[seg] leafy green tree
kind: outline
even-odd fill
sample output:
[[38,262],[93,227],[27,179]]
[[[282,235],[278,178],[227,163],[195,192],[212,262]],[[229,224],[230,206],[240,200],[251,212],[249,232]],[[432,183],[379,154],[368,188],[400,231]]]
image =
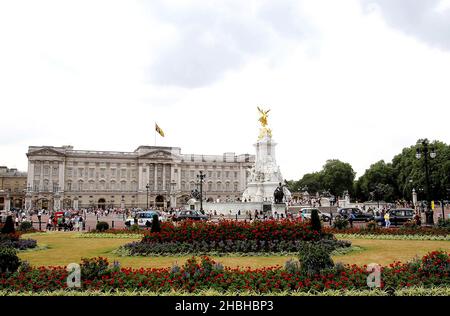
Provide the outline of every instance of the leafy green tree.
[[302,189],[306,188],[308,192],[314,194],[317,192],[323,191],[324,187],[322,181],[322,176],[321,172],[315,172],[313,173],[308,173],[303,176],[301,180],[298,181],[298,185],[297,185],[299,190],[304,190]]
[[321,181],[323,189],[329,189],[330,193],[336,196],[342,196],[345,191],[351,191],[353,188],[353,184],[356,174],[349,163],[342,162],[339,160],[333,159],[335,160],[327,160],[326,164],[323,166],[323,170],[321,172]]
[[[423,154],[420,159],[416,159],[416,150],[422,145],[415,145],[403,149],[402,152],[394,157],[392,164],[394,170],[395,178],[399,196],[411,201],[411,192],[413,188],[419,193],[418,200],[426,199],[426,194],[420,195],[421,189],[426,189],[426,175]],[[437,199],[446,198],[447,193],[446,191],[450,186],[450,146],[438,141],[434,141],[429,144],[429,149],[435,147],[436,157],[433,159],[429,156],[430,188],[430,194],[432,199]],[[419,144],[423,141],[419,139],[417,143]]]
[[370,166],[358,180],[356,186],[359,191],[358,192],[357,197],[362,200],[369,200],[371,199],[379,201],[381,200],[386,201],[393,201],[396,197],[397,186],[396,185],[394,170],[391,163],[386,163],[382,160]]

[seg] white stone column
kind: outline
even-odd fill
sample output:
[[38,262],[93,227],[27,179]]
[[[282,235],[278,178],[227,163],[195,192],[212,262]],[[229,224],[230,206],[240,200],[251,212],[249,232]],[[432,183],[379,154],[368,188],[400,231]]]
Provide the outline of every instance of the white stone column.
[[143,191],[145,187],[144,183],[143,174],[143,168],[142,163],[139,163],[138,180],[139,187],[138,188],[139,191]]
[[78,197],[75,197],[73,201],[73,208],[74,210],[78,210],[79,208],[79,203],[78,205],[79,200],[78,202]]
[[27,182],[27,191],[29,187],[30,189],[31,191],[32,189],[34,177],[34,162],[30,160],[28,162]]
[[163,163],[162,166],[162,188],[164,192],[166,189],[166,164]]
[[157,181],[157,170],[158,164],[154,163],[156,164],[153,164],[154,168],[154,191],[157,191],[158,190]]
[[58,165],[59,171],[58,184],[60,188],[60,192],[63,192],[65,187],[65,181],[64,177],[65,169],[65,163],[64,161],[60,161]]
[[177,186],[177,191],[181,191],[181,165],[177,165],[178,173],[177,185],[176,188]]
[[32,200],[31,202],[32,197],[31,192],[27,192],[25,196],[25,209],[29,211],[30,209],[31,211],[32,202],[31,204]]
[[5,211],[8,212],[10,211],[11,205],[11,198],[9,194],[7,194],[5,200]]

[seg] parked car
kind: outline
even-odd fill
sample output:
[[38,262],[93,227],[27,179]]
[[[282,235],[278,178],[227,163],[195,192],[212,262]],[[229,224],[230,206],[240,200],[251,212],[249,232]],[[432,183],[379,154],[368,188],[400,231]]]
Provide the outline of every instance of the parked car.
[[[166,219],[160,212],[152,210],[148,210],[150,211],[143,211],[137,212],[136,211],[135,216],[137,219],[137,224],[144,227],[151,224],[153,220],[153,215],[157,214],[159,221],[165,221]],[[127,218],[125,222],[125,225],[130,226],[134,224],[134,218]]]
[[[396,226],[404,224],[404,223],[414,219],[414,214],[415,216],[414,210],[409,208],[401,208],[397,209],[393,209],[389,210],[389,220],[391,224],[391,226]],[[378,216],[375,218],[376,222],[380,225],[383,225],[384,221],[384,217],[382,216]]]
[[351,213],[352,214],[356,217],[352,220],[355,222],[362,221],[367,222],[374,219],[375,218],[373,213],[371,212],[364,212],[361,210],[357,208],[343,208],[338,210],[338,214],[342,216],[343,218],[348,219],[349,219]]
[[318,211],[318,214],[322,221],[330,221],[331,216],[330,213],[325,213],[316,208],[302,208],[299,213],[302,214],[304,218],[311,219],[311,211],[314,209]]
[[174,215],[173,218],[174,221],[188,220],[208,220],[208,216],[201,213],[201,212],[194,210],[183,210]]

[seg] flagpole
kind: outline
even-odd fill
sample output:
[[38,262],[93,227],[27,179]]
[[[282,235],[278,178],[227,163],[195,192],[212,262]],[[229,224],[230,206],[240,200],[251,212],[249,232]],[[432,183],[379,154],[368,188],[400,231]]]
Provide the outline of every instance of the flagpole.
[[155,134],[155,145],[154,145],[156,148],[156,132],[157,134],[156,129],[156,121],[155,124],[155,132],[154,130]]

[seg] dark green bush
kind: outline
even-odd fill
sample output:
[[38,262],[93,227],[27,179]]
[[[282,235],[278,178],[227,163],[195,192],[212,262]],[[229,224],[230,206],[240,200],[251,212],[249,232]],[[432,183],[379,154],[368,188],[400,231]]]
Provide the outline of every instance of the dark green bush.
[[104,275],[108,273],[109,269],[109,263],[107,259],[102,257],[99,257],[95,258],[82,258],[82,261],[80,265],[82,279],[87,280],[93,280],[99,278]]
[[159,222],[158,215],[154,214],[153,217],[152,221],[151,230],[152,234],[154,232],[160,232],[161,230],[160,224]]
[[349,224],[348,220],[343,217],[339,215],[337,216],[336,216],[333,223],[333,227],[339,230],[341,230],[346,229],[349,225]]
[[8,216],[7,217],[5,223],[1,230],[1,234],[10,234],[15,233],[15,230],[14,223],[13,219],[11,215],[10,215]]
[[446,219],[440,218],[438,220],[437,226],[440,228],[445,228],[449,229],[450,227],[450,219]]
[[321,270],[333,268],[334,264],[331,255],[330,247],[328,247],[320,243],[310,242],[304,242],[300,248],[299,255],[299,259],[301,263],[301,272],[307,275],[312,275],[320,273]]
[[312,229],[316,231],[321,232],[322,227],[321,225],[321,221],[319,216],[318,211],[317,209],[312,209],[311,212],[311,223]]
[[131,224],[130,231],[135,232],[139,232],[140,230],[140,228],[138,224],[133,224],[132,226]]
[[27,221],[23,221],[25,222],[21,222],[19,228],[22,231],[27,231],[32,229],[33,227],[32,228],[32,223]]
[[14,273],[19,267],[21,263],[21,262],[17,254],[15,249],[11,247],[0,247],[0,273]]
[[294,274],[300,272],[301,272],[301,265],[300,261],[292,258],[285,262],[285,264],[284,269],[289,273]]
[[100,231],[105,231],[109,229],[109,224],[106,222],[105,222],[102,221],[98,222],[96,226],[96,230],[102,232]]

